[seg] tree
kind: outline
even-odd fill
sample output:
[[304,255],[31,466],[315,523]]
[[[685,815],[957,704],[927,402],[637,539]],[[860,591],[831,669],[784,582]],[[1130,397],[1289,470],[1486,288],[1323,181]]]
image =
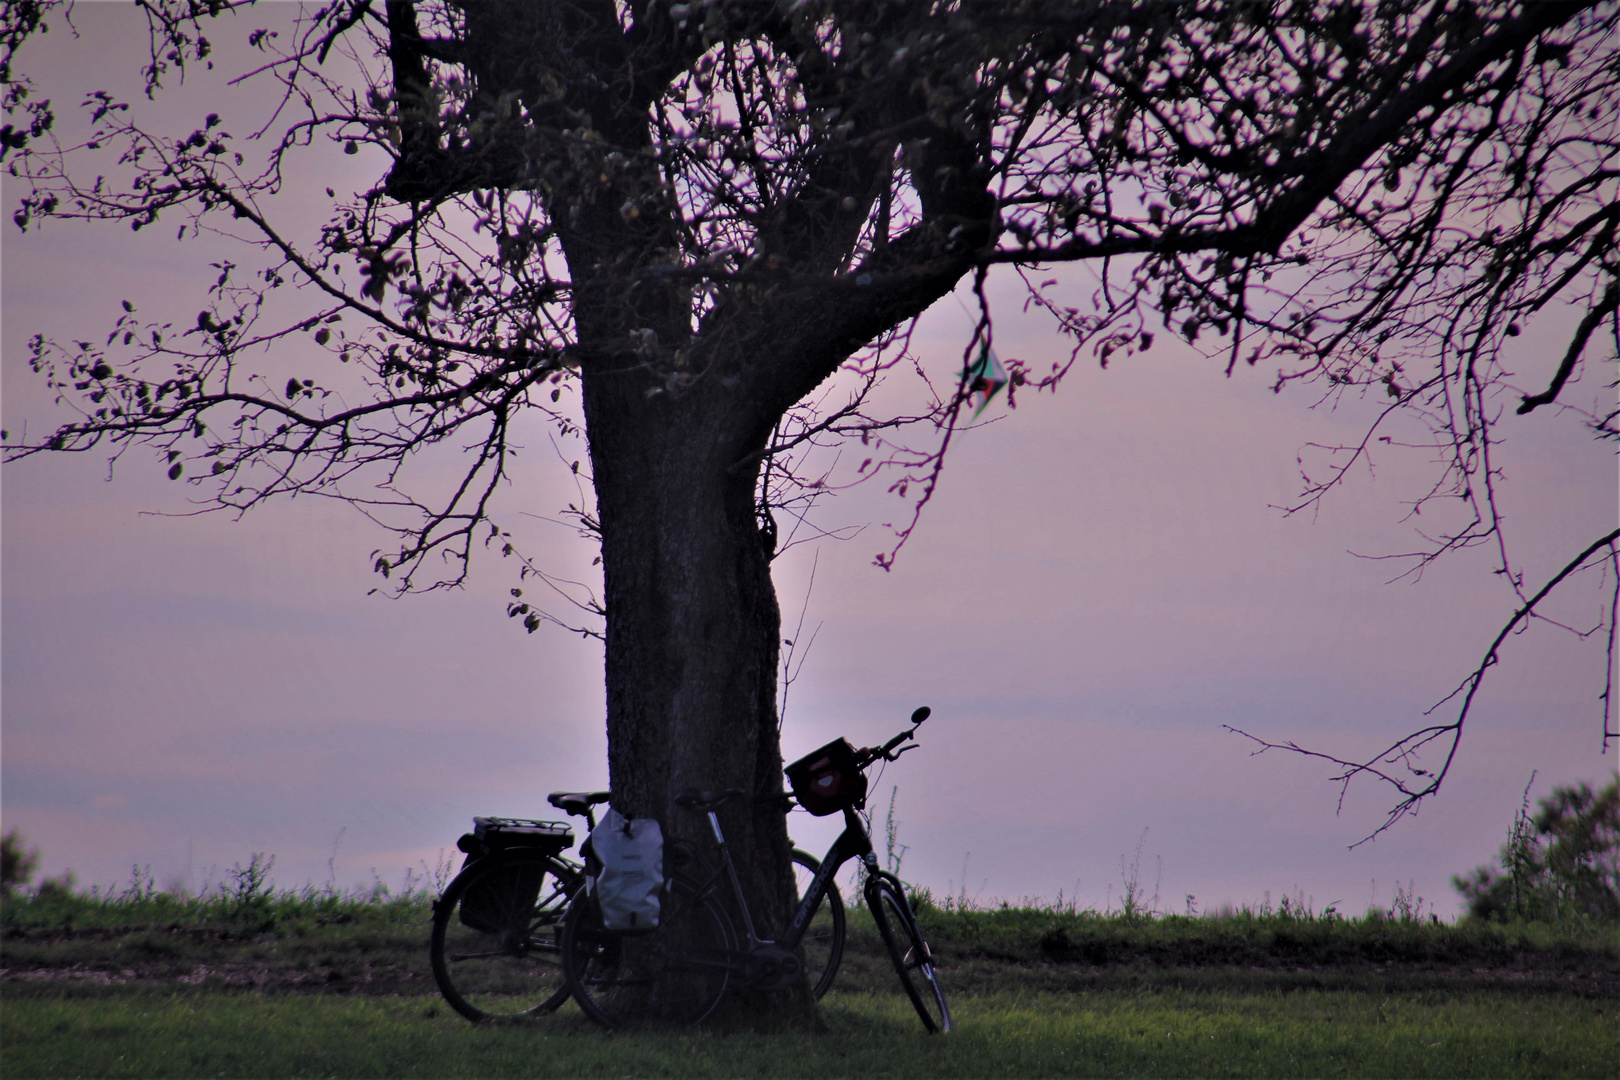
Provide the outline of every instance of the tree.
[[1556,788],[1541,800],[1537,814],[1530,817],[1528,792],[1498,857],[1500,869],[1485,864],[1470,873],[1453,877],[1453,884],[1468,902],[1470,916],[1481,919],[1557,922],[1568,919],[1614,922],[1620,919],[1620,780],[1614,780],[1595,794],[1587,784]]
[[0,897],[10,897],[14,891],[26,887],[38,865],[40,853],[36,847],[24,847],[26,842],[16,828],[0,836]]
[[[1612,439],[1617,415],[1562,397],[1594,334],[1614,325],[1620,277],[1615,258],[1616,8],[1611,4],[1073,2],[904,4],[873,0],[442,0],[344,0],[310,11],[286,39],[255,29],[259,78],[284,106],[255,144],[215,114],[173,133],[147,130],[127,102],[93,94],[85,136],[66,140],[12,61],[53,5],[13,4],[2,33],[12,169],[32,187],[13,218],[20,228],[73,217],[243,233],[252,267],[228,261],[196,317],[149,319],[125,305],[104,343],[35,341],[34,364],[82,413],[47,436],[11,441],[6,457],[148,446],[219,509],[239,512],[294,492],[348,500],[398,535],[374,565],[400,590],[457,585],[479,544],[517,555],[488,508],[531,417],[586,436],[593,505],[570,510],[601,547],[602,595],[573,599],[605,618],[604,635],[611,786],[623,812],[657,817],[678,837],[693,826],[671,803],[680,788],[741,786],[762,800],[728,829],[751,900],[771,919],[786,910],[789,880],[775,700],[781,627],[770,575],[779,517],[843,482],[880,475],[913,510],[877,563],[889,566],[929,500],[994,332],[986,275],[1014,272],[1074,345],[1068,362],[1043,371],[1011,358],[1008,394],[1053,389],[1084,353],[1105,364],[1152,348],[1158,322],[1237,369],[1265,364],[1278,385],[1320,379],[1329,395],[1383,394],[1386,412],[1422,418],[1442,465],[1431,498],[1453,497],[1473,515],[1413,557],[1500,541],[1490,452],[1503,394],[1517,391],[1501,352],[1529,321],[1582,312],[1546,389],[1521,393],[1520,411],[1554,405]],[[965,280],[981,301],[962,376],[905,416],[880,411],[872,391],[905,354],[907,325]],[[387,156],[374,188],[329,195],[330,218],[307,237],[281,225],[274,197],[301,161],[333,145]],[[247,5],[219,0],[149,0],[148,94],[212,61],[215,21]],[[1435,791],[1446,770],[1418,770],[1414,750],[1463,729],[1425,729],[1345,776],[1378,774],[1398,788],[1397,815]],[[462,449],[461,479],[447,491],[411,489],[407,464],[442,443]],[[805,472],[805,449],[845,437],[869,447],[853,478]],[[1333,448],[1299,505],[1311,505],[1379,444],[1377,425],[1359,446]],[[1096,265],[1103,285],[1088,296],[1041,268],[1078,261]],[[294,341],[312,344],[328,361],[319,372],[276,365]],[[512,611],[532,629],[557,616],[514,591]],[[1536,605],[1501,545],[1501,567],[1532,617]],[[1616,558],[1612,533],[1567,571]]]

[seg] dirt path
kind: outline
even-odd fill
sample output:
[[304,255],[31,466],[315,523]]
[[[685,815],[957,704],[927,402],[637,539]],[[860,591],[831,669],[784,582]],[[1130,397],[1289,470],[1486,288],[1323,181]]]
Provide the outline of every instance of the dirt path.
[[[6,994],[31,994],[219,990],[306,994],[406,995],[437,994],[429,965],[426,926],[407,923],[373,927],[332,925],[283,934],[173,925],[109,929],[10,931],[0,941],[0,985]],[[1085,992],[1169,989],[1265,992],[1346,989],[1395,993],[1494,989],[1502,992],[1620,998],[1620,966],[1609,960],[1578,956],[1534,955],[1507,962],[1344,962],[1310,965],[1285,957],[1246,963],[1170,960],[1127,955],[1099,964],[1079,958],[1052,959],[1005,956],[948,945],[935,949],[948,990],[962,996],[1016,991]],[[893,970],[876,943],[853,934],[837,982],[839,989],[888,991],[894,987]]]

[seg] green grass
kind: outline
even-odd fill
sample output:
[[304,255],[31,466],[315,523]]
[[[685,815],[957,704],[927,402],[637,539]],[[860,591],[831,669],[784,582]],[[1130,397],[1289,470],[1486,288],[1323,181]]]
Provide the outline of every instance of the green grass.
[[570,1005],[552,1018],[521,1025],[474,1029],[431,998],[348,998],[224,993],[8,1000],[0,1021],[6,1077],[469,1076],[1391,1076],[1614,1076],[1620,1068],[1620,1036],[1612,1001],[1541,997],[1499,991],[1391,996],[1351,991],[1216,993],[1164,990],[1133,993],[1013,994],[958,999],[958,1029],[946,1037],[925,1037],[907,1003],[896,995],[834,994],[821,1006],[818,1031],[607,1034],[590,1026]]
[[1217,918],[1152,917],[1033,907],[966,910],[922,904],[921,919],[938,956],[959,1029],[943,1039],[924,1037],[864,911],[851,910],[849,946],[836,988],[810,1026],[764,1031],[609,1034],[593,1027],[573,1008],[526,1025],[474,1029],[437,998],[427,964],[428,901],[425,895],[274,893],[182,899],[144,889],[113,896],[13,896],[0,905],[0,957],[5,992],[0,1014],[0,1078],[75,1076],[1117,1076],[1620,1076],[1620,929],[1579,925],[1444,924],[1413,917],[1338,918],[1298,911],[1240,912]]

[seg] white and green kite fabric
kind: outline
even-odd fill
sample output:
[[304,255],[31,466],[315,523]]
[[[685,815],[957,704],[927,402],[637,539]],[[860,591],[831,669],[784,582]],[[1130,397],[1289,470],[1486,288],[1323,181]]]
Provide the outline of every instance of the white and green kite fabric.
[[993,398],[1009,381],[1007,371],[987,341],[982,347],[978,360],[970,364],[964,374],[968,396],[981,395],[972,419],[977,420]]

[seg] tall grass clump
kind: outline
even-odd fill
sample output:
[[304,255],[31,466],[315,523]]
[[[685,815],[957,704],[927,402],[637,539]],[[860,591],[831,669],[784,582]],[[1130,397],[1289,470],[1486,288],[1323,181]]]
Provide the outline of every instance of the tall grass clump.
[[122,886],[93,885],[80,890],[70,873],[29,888],[25,878],[11,881],[0,897],[0,931],[9,937],[30,932],[160,925],[213,929],[238,933],[261,933],[296,927],[425,921],[430,904],[454,874],[455,866],[442,852],[436,865],[407,871],[399,889],[391,888],[374,874],[371,886],[343,889],[333,879],[321,887],[310,883],[298,888],[277,888],[271,877],[276,857],[255,851],[246,862],[238,862],[193,893],[181,888],[159,889],[149,866],[133,866],[129,880]]
[[948,955],[1025,963],[1194,967],[1215,965],[1322,967],[1395,963],[1565,966],[1580,963],[1620,968],[1620,925],[1494,922],[1472,919],[1445,923],[1409,886],[1398,890],[1392,905],[1348,918],[1331,906],[1319,912],[1301,893],[1279,901],[1197,914],[1192,902],[1187,913],[1167,913],[1127,903],[1105,911],[1081,908],[1072,902],[1002,901],[986,906],[964,905],[959,898],[918,904],[918,917],[931,944]]

